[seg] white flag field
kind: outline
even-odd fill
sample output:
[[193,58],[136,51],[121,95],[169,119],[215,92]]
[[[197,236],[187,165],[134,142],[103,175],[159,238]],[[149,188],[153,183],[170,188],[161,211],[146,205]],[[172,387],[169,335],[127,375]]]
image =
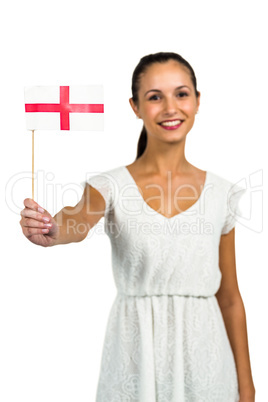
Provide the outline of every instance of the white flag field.
[[92,131],[104,131],[104,98],[102,85],[85,85],[83,86],[33,86],[25,87],[24,91],[26,122],[26,128],[29,130],[57,130]]

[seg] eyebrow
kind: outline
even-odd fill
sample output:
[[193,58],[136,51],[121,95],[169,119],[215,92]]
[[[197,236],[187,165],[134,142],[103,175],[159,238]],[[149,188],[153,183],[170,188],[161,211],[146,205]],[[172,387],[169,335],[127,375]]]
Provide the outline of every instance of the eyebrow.
[[[148,91],[143,95],[145,96],[150,92],[156,92],[161,93],[161,91],[157,89],[152,89]],[[187,86],[187,85],[184,85],[180,86],[174,89],[176,90],[186,87],[190,90],[191,90],[190,87]]]

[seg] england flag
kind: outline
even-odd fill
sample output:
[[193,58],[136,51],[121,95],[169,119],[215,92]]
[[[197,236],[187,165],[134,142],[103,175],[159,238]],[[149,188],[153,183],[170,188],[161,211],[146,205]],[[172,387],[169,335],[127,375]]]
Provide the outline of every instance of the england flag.
[[85,86],[36,86],[26,87],[24,92],[25,98],[26,126],[28,130],[66,130],[89,131],[104,131],[104,106],[103,85],[87,85]]

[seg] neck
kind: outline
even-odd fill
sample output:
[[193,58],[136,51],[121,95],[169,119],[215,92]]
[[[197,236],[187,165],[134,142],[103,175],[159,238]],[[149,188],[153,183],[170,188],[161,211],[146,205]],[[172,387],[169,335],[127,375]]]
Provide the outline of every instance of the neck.
[[185,146],[185,140],[176,146],[173,144],[163,144],[159,147],[147,144],[145,151],[137,161],[137,162],[142,170],[153,173],[157,175],[165,177],[168,170],[173,174],[186,174],[191,172],[193,166],[187,160],[185,156],[184,150]]

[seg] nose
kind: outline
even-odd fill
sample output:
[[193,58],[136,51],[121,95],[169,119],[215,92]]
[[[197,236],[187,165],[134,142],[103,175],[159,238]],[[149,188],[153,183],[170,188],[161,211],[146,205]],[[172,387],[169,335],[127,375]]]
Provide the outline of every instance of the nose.
[[175,100],[171,97],[172,98],[166,98],[164,102],[164,113],[168,115],[172,115],[176,113],[177,107]]

